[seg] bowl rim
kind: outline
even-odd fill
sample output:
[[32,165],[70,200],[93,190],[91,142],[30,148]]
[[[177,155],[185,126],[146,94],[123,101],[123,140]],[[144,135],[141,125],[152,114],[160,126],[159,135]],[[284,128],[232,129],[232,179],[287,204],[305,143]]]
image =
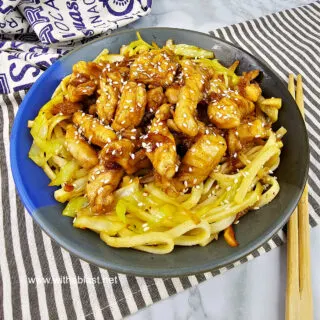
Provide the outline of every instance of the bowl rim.
[[310,154],[309,140],[305,123],[301,114],[299,116],[303,124],[304,137],[307,143],[307,154],[304,168],[303,185],[300,187],[296,198],[293,202],[276,221],[273,226],[243,248],[239,253],[235,253],[224,259],[224,263],[213,267],[211,262],[196,267],[190,266],[177,270],[174,268],[167,269],[130,267],[114,264],[106,259],[103,264],[94,259],[87,258],[87,254],[59,240],[47,225],[33,213],[37,211],[24,186],[20,173],[16,155],[17,151],[12,142],[16,139],[19,128],[18,123],[21,122],[24,110],[27,106],[26,102],[40,86],[43,78],[60,63],[64,61],[69,56],[83,48],[91,45],[96,42],[102,41],[107,38],[117,37],[127,33],[156,30],[181,31],[212,38],[218,42],[224,43],[237,49],[254,59],[254,60],[282,83],[284,89],[286,90],[284,83],[274,71],[269,67],[267,63],[254,56],[239,46],[206,33],[181,28],[159,27],[147,27],[145,28],[123,30],[92,40],[81,46],[72,50],[63,56],[50,66],[36,81],[27,93],[23,100],[15,117],[10,138],[10,159],[11,169],[16,188],[23,204],[33,219],[48,236],[64,249],[79,258],[98,267],[129,275],[138,276],[163,278],[170,277],[185,276],[208,272],[223,268],[249,255],[269,240],[285,225],[299,201],[307,181],[309,168]]

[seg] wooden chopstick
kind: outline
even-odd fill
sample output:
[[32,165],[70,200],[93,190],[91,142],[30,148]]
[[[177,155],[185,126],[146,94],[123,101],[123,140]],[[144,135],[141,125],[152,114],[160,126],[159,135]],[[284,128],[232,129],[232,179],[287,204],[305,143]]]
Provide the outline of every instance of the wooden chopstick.
[[[307,320],[314,318],[313,317],[312,286],[311,285],[311,271],[310,248],[310,228],[309,224],[308,203],[308,184],[306,184],[304,191],[298,205],[298,215],[299,237],[299,278],[300,300],[300,316]],[[302,77],[301,75],[297,75],[297,83],[296,94],[297,104],[303,117],[304,117],[304,102],[303,98]]]
[[[286,320],[309,320],[313,319],[312,293],[311,282],[310,253],[310,233],[308,207],[308,187],[307,184],[297,207],[290,218],[288,225],[288,238],[287,261],[287,277],[286,300]],[[303,96],[302,79],[301,75],[297,75],[297,86],[295,91],[294,81],[294,77],[291,73],[289,76],[288,89],[291,94],[296,101],[302,115],[304,118],[304,107]]]
[[[287,244],[287,276],[286,299],[286,320],[298,320],[299,308],[300,303],[299,302],[300,295],[299,292],[299,258],[298,235],[298,212],[297,207],[292,214],[290,218],[288,223]],[[294,99],[295,99],[295,91],[294,78],[293,73],[289,75],[288,89]]]

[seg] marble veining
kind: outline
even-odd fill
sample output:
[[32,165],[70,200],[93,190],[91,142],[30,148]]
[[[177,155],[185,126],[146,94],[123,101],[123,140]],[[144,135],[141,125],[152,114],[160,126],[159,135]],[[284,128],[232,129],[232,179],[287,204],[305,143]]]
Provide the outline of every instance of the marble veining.
[[126,28],[137,28],[155,26],[184,28],[204,32],[228,25],[255,18],[278,11],[310,3],[311,0],[245,0],[241,1],[237,0],[175,0],[154,0],[151,14],[127,26]]
[[208,316],[204,308],[204,306],[202,302],[202,297],[198,287],[195,287],[190,289],[189,297],[188,301],[189,307],[189,311],[187,315],[187,319],[192,319],[190,318],[195,317],[198,319],[208,319]]
[[[282,246],[247,263],[206,281],[199,285],[153,305],[129,317],[128,320],[242,320],[283,320],[284,316],[286,275],[286,246]],[[320,306],[315,302],[320,301],[320,275],[318,266],[320,262],[319,250],[320,246],[320,227],[311,230],[312,284],[313,282],[314,320],[320,320]]]
[[[165,300],[148,307],[134,315],[130,316],[127,320],[236,320],[284,320],[286,268],[286,247],[282,246],[256,259],[229,271],[221,275],[208,280],[196,287],[185,291]],[[217,28],[255,18],[278,11],[310,3],[313,0],[172,0],[153,0],[152,13],[136,22],[131,24],[125,28],[140,28],[153,26],[166,27],[174,27],[206,32]],[[315,302],[320,300],[320,274],[319,270],[320,258],[319,252],[320,244],[320,227],[311,230],[311,240],[312,268],[314,303],[314,320],[320,320],[320,306]]]

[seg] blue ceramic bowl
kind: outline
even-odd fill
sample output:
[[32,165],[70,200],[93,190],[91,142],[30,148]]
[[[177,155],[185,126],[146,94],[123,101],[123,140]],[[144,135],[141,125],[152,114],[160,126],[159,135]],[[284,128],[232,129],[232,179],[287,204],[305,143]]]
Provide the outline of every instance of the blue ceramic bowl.
[[35,118],[39,110],[49,99],[63,77],[71,72],[73,64],[80,60],[93,60],[106,47],[112,52],[117,53],[122,44],[126,44],[137,38],[134,30],[118,33],[89,43],[63,57],[49,68],[32,87],[21,104],[13,126],[10,151],[12,171],[16,187],[25,206],[34,219],[46,233],[60,245],[77,256],[93,264],[119,272],[144,276],[167,277],[198,273],[221,267],[241,258],[260,246],[285,224],[298,201],[306,181],[309,159],[308,140],[304,122],[294,101],[283,84],[268,66],[242,50],[221,40],[199,33],[185,30],[165,28],[140,29],[141,36],[147,41],[155,41],[161,46],[169,37],[178,43],[193,44],[204,48],[213,50],[222,63],[229,65],[236,59],[240,60],[240,72],[256,68],[263,71],[261,86],[266,97],[276,96],[283,98],[283,107],[280,112],[278,124],[287,128],[288,132],[284,139],[284,146],[281,158],[281,163],[276,173],[281,187],[280,193],[272,203],[255,212],[249,212],[236,227],[237,238],[240,244],[237,248],[230,248],[222,238],[205,247],[178,247],[170,254],[163,256],[154,255],[129,249],[114,249],[104,244],[94,232],[72,228],[72,219],[62,216],[63,205],[56,202],[53,196],[54,188],[48,186],[49,180],[41,169],[27,157],[32,141],[26,121]]

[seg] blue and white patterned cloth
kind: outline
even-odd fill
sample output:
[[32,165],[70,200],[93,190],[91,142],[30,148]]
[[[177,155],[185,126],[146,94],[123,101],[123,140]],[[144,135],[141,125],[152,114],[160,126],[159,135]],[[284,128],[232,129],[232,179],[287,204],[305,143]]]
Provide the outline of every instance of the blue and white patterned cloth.
[[0,95],[29,88],[42,73],[49,66],[72,47],[85,42],[95,36],[109,33],[113,30],[126,25],[149,13],[151,9],[152,0],[35,0],[0,0]]

